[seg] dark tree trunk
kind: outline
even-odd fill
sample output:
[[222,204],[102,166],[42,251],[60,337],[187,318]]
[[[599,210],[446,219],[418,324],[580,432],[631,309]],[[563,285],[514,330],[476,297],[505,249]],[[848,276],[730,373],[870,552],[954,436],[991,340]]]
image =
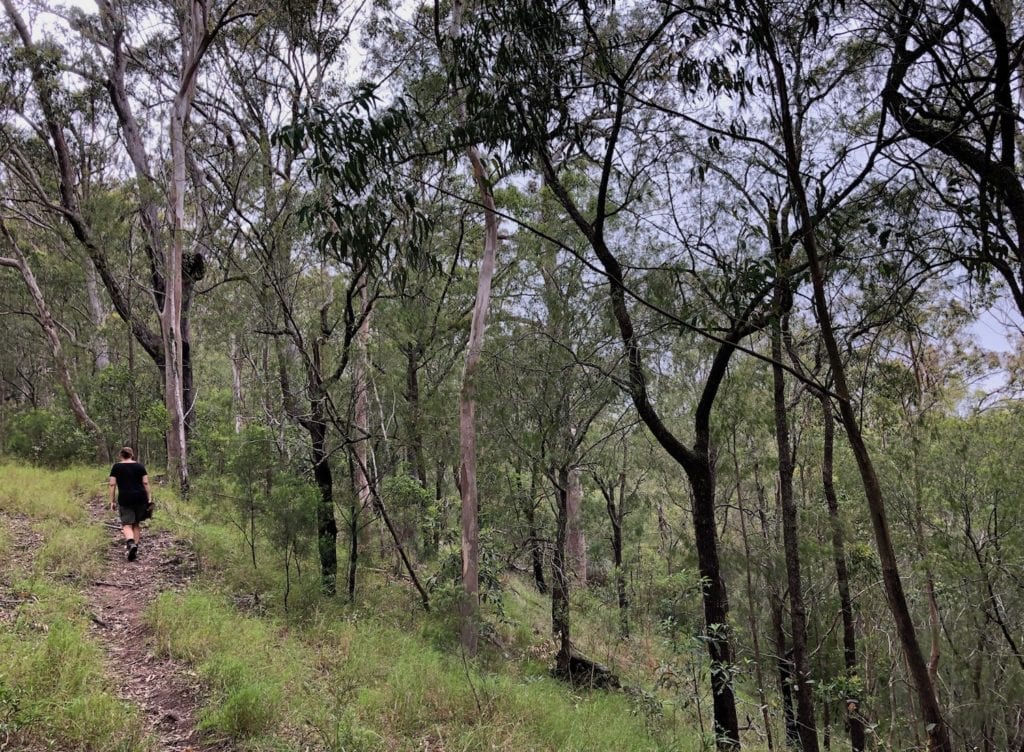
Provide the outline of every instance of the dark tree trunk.
[[447,521],[447,517],[448,505],[444,498],[444,478],[446,466],[443,455],[436,461],[435,490],[434,498],[437,511],[437,516],[434,522],[432,540],[433,548],[436,552],[440,547],[440,539],[441,531],[445,528]]
[[618,503],[616,503],[616,491],[614,486],[607,486],[598,480],[598,484],[606,501],[606,508],[611,528],[611,543],[615,576],[617,601],[619,610],[620,634],[624,638],[629,636],[630,630],[628,610],[629,606],[623,563],[622,525],[624,516],[624,505],[626,481],[624,471],[619,474],[618,495]]
[[[353,486],[350,494],[348,527],[349,547],[347,583],[347,595],[350,603],[354,602],[357,578],[357,569],[359,554],[359,537],[361,512],[363,508],[357,489]],[[354,466],[350,452],[349,465],[351,478],[355,478]]]
[[716,738],[720,747],[727,749],[739,747],[738,722],[731,676],[734,660],[728,616],[729,608],[727,593],[718,553],[714,508],[715,489],[714,472],[709,458],[705,454],[702,466],[687,472],[693,491],[693,520],[699,572],[705,585],[703,601],[706,630],[705,636],[711,663],[711,679]]
[[427,475],[423,449],[423,441],[420,424],[420,393],[418,376],[420,368],[420,360],[423,350],[421,346],[417,343],[406,348],[406,391],[405,395],[408,412],[408,426],[409,460],[414,475],[423,488],[427,489]]
[[[824,279],[813,238],[815,233],[811,232],[804,236],[811,264],[811,274],[814,287],[814,298],[820,324],[836,382],[840,413],[844,427],[861,475],[879,558],[888,605],[893,616],[900,642],[916,692],[922,725],[926,728],[932,752],[952,752],[953,748],[916,631],[899,571],[899,565],[890,531],[884,493],[860,427],[845,379],[845,371],[840,350],[833,331],[827,305]],[[813,221],[808,213],[804,219],[808,226],[813,226]]]
[[[784,601],[779,589],[780,577],[773,562],[766,572],[766,588],[768,596],[772,630],[771,634],[775,649],[776,662],[783,713],[785,734],[785,743],[787,747],[796,747],[799,743],[799,733],[797,727],[792,688],[792,673],[784,627]],[[754,475],[757,494],[757,512],[763,538],[769,551],[778,550],[777,534],[772,531],[768,520],[766,494],[765,489],[760,479],[758,462],[754,462]]]
[[783,537],[792,629],[792,647],[794,678],[797,701],[797,722],[801,749],[805,752],[818,752],[818,743],[809,664],[806,647],[807,637],[805,605],[803,601],[799,549],[798,515],[793,492],[793,466],[783,370],[780,364],[783,356],[781,326],[784,290],[776,289],[776,309],[771,328],[771,338],[775,432],[778,456],[779,497],[783,523]]
[[556,535],[552,558],[552,630],[558,645],[558,651],[556,657],[556,673],[563,676],[570,676],[570,663],[572,655],[569,606],[570,582],[566,559],[567,534],[569,481],[567,468],[560,468],[555,475],[556,515]]
[[640,348],[626,302],[621,265],[600,236],[584,222],[594,248],[609,278],[609,292],[613,310],[626,351],[630,377],[630,393],[638,413],[653,436],[686,473],[693,493],[692,515],[700,576],[707,585],[702,592],[705,620],[705,639],[710,659],[716,744],[721,751],[739,748],[739,726],[731,677],[733,656],[728,617],[729,603],[718,554],[718,539],[715,518],[715,486],[711,450],[710,416],[713,403],[725,374],[725,369],[737,343],[749,330],[739,329],[732,332],[717,352],[694,416],[696,440],[692,449],[682,444],[663,422],[649,399],[646,378],[640,358]]
[[793,693],[793,666],[790,658],[793,653],[787,648],[783,623],[784,609],[782,599],[774,589],[770,587],[769,592],[772,619],[773,635],[776,650],[780,692],[782,703],[786,743],[787,747],[797,747],[801,744]]
[[656,440],[685,472],[693,491],[694,503],[692,512],[700,574],[707,586],[703,592],[705,620],[705,639],[711,662],[716,747],[720,750],[734,750],[740,747],[738,718],[732,686],[733,656],[729,627],[727,590],[720,566],[715,518],[714,480],[710,423],[711,410],[724,377],[729,360],[741,339],[760,328],[750,321],[763,298],[756,296],[721,343],[707,376],[694,416],[695,441],[692,448],[685,446],[662,420],[648,394],[641,346],[626,300],[626,288],[622,266],[605,240],[604,224],[610,213],[608,209],[608,190],[615,144],[618,138],[629,98],[624,86],[616,90],[605,160],[602,164],[602,177],[592,221],[586,218],[567,189],[560,181],[551,155],[543,147],[538,150],[546,182],[593,249],[607,278],[610,303],[624,347],[629,376],[628,390],[639,415]]
[[[822,481],[831,527],[832,547],[843,626],[844,663],[848,679],[855,679],[858,673],[855,622],[845,552],[843,532],[833,478],[834,422],[831,405],[827,395],[823,394],[819,397],[822,405],[824,425],[824,443],[822,465]],[[852,695],[844,700],[849,726],[852,752],[862,752],[865,748],[865,726],[860,710],[861,698],[857,695]]]
[[626,588],[625,573],[623,568],[621,516],[613,525],[612,537],[613,559],[615,574],[617,599],[620,617],[620,633],[623,638],[628,637],[630,633],[629,616],[629,602]]
[[808,198],[790,101],[789,82],[786,69],[768,34],[765,51],[770,59],[779,106],[779,118],[786,156],[785,167],[796,210],[804,229],[801,238],[807,257],[813,291],[813,304],[833,375],[841,418],[860,473],[879,557],[885,593],[919,704],[921,725],[926,729],[930,752],[952,752],[953,748],[947,725],[922,651],[899,572],[899,566],[889,527],[884,493],[863,435],[847,382],[845,367],[829,309],[825,275],[817,242],[816,221]]
[[546,594],[548,590],[544,577],[543,560],[543,551],[536,523],[537,473],[535,467],[531,472],[530,496],[525,501],[525,514],[528,527],[529,542],[534,582],[540,594]]
[[312,460],[314,477],[320,492],[320,499],[316,513],[318,533],[318,549],[321,571],[321,589],[326,595],[333,596],[336,592],[337,560],[336,544],[338,532],[334,509],[332,473],[326,449],[326,424],[315,404],[313,417],[307,422],[312,444]]
[[[333,496],[333,478],[327,450],[327,425],[323,411],[322,385],[317,368],[313,365],[308,366],[306,374],[306,386],[309,396],[309,415],[302,415],[291,389],[288,368],[288,360],[283,344],[275,339],[278,373],[282,399],[288,415],[306,430],[310,438],[310,458],[314,479],[320,493],[320,499],[316,509],[318,553],[321,573],[321,588],[324,593],[333,596],[336,592],[337,558],[337,524],[335,516]],[[315,359],[319,361],[319,350],[314,350]]]
[[772,728],[765,684],[757,616],[755,605],[753,579],[751,568],[753,562],[746,524],[746,511],[744,505],[744,496],[739,465],[735,425],[733,431],[733,448],[732,453],[737,482],[737,502],[741,533],[744,549],[746,590],[748,611],[748,621],[754,655],[755,678],[767,745],[769,752],[774,749]]
[[182,402],[185,409],[184,420],[186,440],[190,441],[195,432],[196,418],[194,406],[195,396],[190,329],[186,316],[182,323],[182,369]]
[[203,263],[192,260],[183,281],[181,323],[182,347],[182,402],[184,409],[184,423],[186,442],[190,442],[195,431],[196,423],[194,379],[192,351],[191,346],[192,335],[191,328],[191,309],[195,282],[202,278]]

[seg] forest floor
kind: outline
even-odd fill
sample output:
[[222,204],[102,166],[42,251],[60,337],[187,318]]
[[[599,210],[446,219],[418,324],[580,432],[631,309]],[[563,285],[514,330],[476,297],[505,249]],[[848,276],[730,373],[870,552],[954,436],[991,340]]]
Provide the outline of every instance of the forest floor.
[[[571,689],[549,675],[548,603],[527,585],[503,588],[504,617],[490,621],[493,631],[480,658],[470,664],[456,652],[456,628],[442,590],[430,614],[421,613],[412,589],[396,584],[376,560],[364,565],[357,604],[321,595],[317,567],[307,559],[290,573],[275,565],[273,542],[259,539],[260,568],[253,566],[235,527],[204,519],[200,510],[165,493],[158,498],[157,522],[144,531],[137,561],[127,562],[117,515],[104,504],[105,472],[87,467],[51,472],[0,461],[0,751],[89,750],[96,752],[266,752],[291,748],[328,752],[420,752],[427,750],[574,752],[694,752],[705,748],[689,708],[665,703],[657,696]],[[616,657],[611,637],[583,646],[589,656]]]
[[228,749],[223,744],[217,745],[203,739],[196,729],[198,709],[202,706],[205,692],[195,672],[173,659],[159,656],[154,645],[155,637],[142,616],[157,594],[170,590],[181,592],[187,587],[196,568],[195,554],[168,532],[144,530],[137,560],[127,561],[119,522],[102,497],[96,496],[89,502],[92,523],[106,527],[110,540],[104,551],[103,574],[88,587],[88,602],[92,611],[92,634],[104,648],[109,673],[120,697],[140,708],[146,730],[157,740],[161,752],[193,752]]

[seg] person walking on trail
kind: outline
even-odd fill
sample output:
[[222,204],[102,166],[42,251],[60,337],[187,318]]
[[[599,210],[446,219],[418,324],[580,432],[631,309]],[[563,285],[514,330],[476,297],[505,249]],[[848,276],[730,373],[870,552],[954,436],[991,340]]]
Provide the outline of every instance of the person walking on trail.
[[148,476],[145,466],[134,459],[134,451],[129,447],[123,447],[119,453],[119,461],[112,466],[109,479],[110,501],[111,509],[118,509],[125,541],[127,561],[133,561],[137,558],[141,532],[140,523],[151,516],[152,507]]

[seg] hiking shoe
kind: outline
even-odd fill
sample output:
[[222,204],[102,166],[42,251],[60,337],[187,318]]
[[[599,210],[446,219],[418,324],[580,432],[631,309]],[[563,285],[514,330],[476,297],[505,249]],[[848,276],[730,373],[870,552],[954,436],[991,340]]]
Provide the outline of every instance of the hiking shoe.
[[138,553],[138,546],[133,542],[128,545],[127,550],[127,560],[132,561],[136,560]]

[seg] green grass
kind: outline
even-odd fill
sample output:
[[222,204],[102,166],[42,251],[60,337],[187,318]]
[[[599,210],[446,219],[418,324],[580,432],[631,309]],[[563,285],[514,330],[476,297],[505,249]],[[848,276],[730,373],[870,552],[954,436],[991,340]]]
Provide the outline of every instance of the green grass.
[[15,548],[15,541],[0,519],[0,580],[4,599],[14,605],[5,609],[11,618],[0,620],[0,735],[16,748],[79,750],[83,752],[143,752],[152,748],[151,740],[147,739],[137,709],[115,697],[105,675],[102,651],[88,634],[89,615],[83,596],[72,583],[98,574],[105,540],[102,530],[86,525],[86,501],[103,470],[77,469],[57,473],[0,463],[0,512],[28,517],[46,542],[34,557]]
[[20,742],[53,749],[73,749],[85,752],[124,752],[150,749],[137,710],[119,699],[111,692],[105,676],[101,649],[88,637],[86,610],[81,596],[68,586],[43,579],[14,580],[11,593],[23,601],[13,621],[0,624],[0,733],[7,733]]
[[46,520],[66,525],[83,523],[88,517],[87,504],[91,496],[104,493],[107,487],[107,469],[76,467],[58,471],[17,464],[0,462],[0,511],[22,515],[38,520]]
[[480,671],[451,654],[433,649],[417,635],[368,617],[347,620],[342,608],[324,608],[317,618],[302,626],[240,614],[222,595],[196,592],[163,594],[154,604],[148,617],[164,653],[195,665],[212,692],[202,726],[246,744],[245,749],[273,749],[279,744],[319,742],[329,749],[368,750],[417,750],[431,744],[459,750],[615,750],[698,749],[682,729],[671,729],[679,744],[670,747],[667,733],[649,735],[644,718],[623,694],[598,692],[577,694],[550,678],[524,678]]
[[43,528],[45,542],[36,555],[35,565],[38,570],[51,577],[64,577],[79,583],[85,583],[99,578],[103,570],[103,552],[109,541],[109,537],[103,529],[94,525],[77,525],[69,527],[47,524]]
[[[577,693],[548,675],[550,603],[516,580],[506,591],[506,618],[488,613],[497,646],[488,643],[477,663],[464,664],[454,646],[453,621],[445,616],[445,602],[437,601],[430,617],[422,612],[411,586],[388,576],[390,564],[376,560],[376,545],[366,546],[362,554],[357,606],[351,607],[318,596],[316,561],[304,560],[301,577],[293,569],[290,608],[283,610],[283,569],[265,539],[257,542],[258,569],[254,568],[239,529],[217,522],[216,506],[197,498],[188,504],[171,498],[161,503],[161,524],[196,545],[205,573],[187,594],[164,594],[148,614],[163,651],[196,667],[212,693],[202,720],[204,727],[253,751],[295,747],[301,743],[332,750],[418,750],[424,747],[465,750],[701,750],[696,720],[686,713],[663,715],[660,700],[648,704],[648,714],[625,693]],[[623,646],[610,629],[593,630],[607,610],[599,607],[594,621],[578,612],[580,632],[602,633],[592,644],[599,659],[630,646],[649,652],[644,642]],[[243,596],[251,609],[251,594],[259,593],[259,607],[243,614],[226,596]],[[339,568],[344,569],[344,551],[339,552]]]
[[279,641],[270,626],[259,620],[240,616],[217,596],[194,592],[183,594],[165,593],[154,602],[148,613],[148,620],[158,636],[157,648],[163,653],[196,665],[215,693],[203,718],[203,726],[233,737],[250,737],[273,730],[279,718],[282,697],[292,694],[301,683],[301,656],[295,654],[295,647]]

